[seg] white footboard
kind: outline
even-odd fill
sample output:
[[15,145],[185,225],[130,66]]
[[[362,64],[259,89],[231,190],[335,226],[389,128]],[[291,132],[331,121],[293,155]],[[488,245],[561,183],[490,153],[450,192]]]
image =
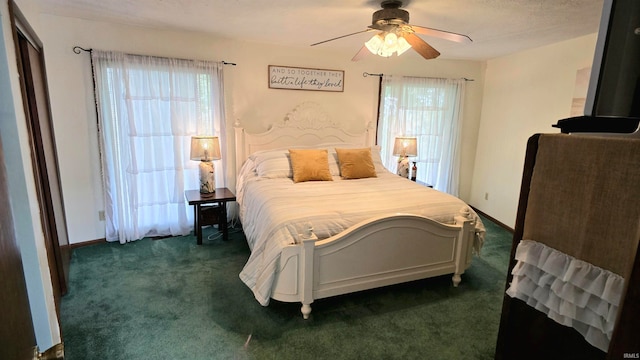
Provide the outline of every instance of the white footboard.
[[303,244],[285,248],[280,258],[281,264],[280,270],[276,276],[272,298],[282,301],[293,302],[301,301],[303,316],[308,319],[312,300],[447,274],[453,274],[453,283],[456,287],[461,280],[461,276],[471,263],[471,254],[474,235],[474,221],[466,219],[469,213],[456,217],[456,225],[445,225],[424,217],[414,215],[400,214],[389,217],[379,217],[361,223],[336,236],[320,241],[309,231]]

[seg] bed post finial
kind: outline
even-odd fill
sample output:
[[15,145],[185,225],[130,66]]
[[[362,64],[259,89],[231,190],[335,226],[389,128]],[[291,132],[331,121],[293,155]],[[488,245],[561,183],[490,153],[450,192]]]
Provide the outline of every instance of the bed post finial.
[[311,223],[308,222],[304,224],[304,228],[302,232],[302,239],[310,239],[316,236],[315,235],[313,232],[313,227]]

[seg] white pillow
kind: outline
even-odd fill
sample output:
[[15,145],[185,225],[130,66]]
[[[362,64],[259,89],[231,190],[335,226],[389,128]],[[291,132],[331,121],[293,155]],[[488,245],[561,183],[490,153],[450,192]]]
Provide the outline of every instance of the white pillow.
[[253,154],[250,157],[254,162],[257,175],[261,177],[270,178],[292,178],[293,174],[288,150],[281,150],[260,151]]
[[380,145],[376,145],[371,147],[371,152],[373,163],[375,167],[376,171],[376,173],[380,173],[387,172],[387,171],[382,162],[380,150]]

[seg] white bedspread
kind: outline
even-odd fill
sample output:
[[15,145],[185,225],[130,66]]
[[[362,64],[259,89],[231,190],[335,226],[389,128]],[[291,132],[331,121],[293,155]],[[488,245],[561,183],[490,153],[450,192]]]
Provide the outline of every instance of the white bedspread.
[[[237,197],[243,229],[252,252],[239,278],[252,290],[260,305],[268,305],[281,248],[296,243],[305,226],[311,225],[319,239],[330,237],[361,221],[380,215],[399,213],[407,213],[425,216],[443,223],[454,224],[454,219],[467,204],[455,197],[412,182],[389,172],[379,172],[378,177],[343,181],[338,175],[333,177],[334,181],[315,181],[295,183],[288,177],[268,179],[257,176],[250,158],[242,169],[237,185]],[[469,209],[476,222],[476,237],[474,245],[476,252],[481,248],[484,237],[484,226],[473,210]]]

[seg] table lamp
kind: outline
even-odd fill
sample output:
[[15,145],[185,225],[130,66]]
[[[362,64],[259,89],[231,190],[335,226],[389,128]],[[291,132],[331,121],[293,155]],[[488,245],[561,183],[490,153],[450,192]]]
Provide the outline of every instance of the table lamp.
[[200,161],[199,167],[200,191],[201,195],[207,195],[215,193],[215,177],[213,160],[217,160],[221,159],[220,150],[219,138],[214,136],[192,136],[191,140],[190,159],[196,161]]
[[409,169],[410,169],[408,156],[417,156],[417,137],[396,137],[395,139],[393,153],[394,156],[399,156],[398,160],[397,173],[400,176],[407,178],[409,177]]

